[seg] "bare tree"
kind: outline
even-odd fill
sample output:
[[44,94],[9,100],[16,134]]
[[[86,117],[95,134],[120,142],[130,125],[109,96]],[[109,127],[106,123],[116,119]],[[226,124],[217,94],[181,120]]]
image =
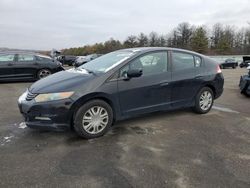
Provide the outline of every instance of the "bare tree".
[[124,42],[124,47],[128,48],[132,48],[137,46],[138,45],[137,41],[137,37],[133,35],[129,35],[131,36],[128,36],[126,40]]
[[143,34],[145,33],[140,33],[138,37],[137,38],[137,42],[139,47],[145,47],[149,45],[149,43],[148,45],[149,41],[147,35]]

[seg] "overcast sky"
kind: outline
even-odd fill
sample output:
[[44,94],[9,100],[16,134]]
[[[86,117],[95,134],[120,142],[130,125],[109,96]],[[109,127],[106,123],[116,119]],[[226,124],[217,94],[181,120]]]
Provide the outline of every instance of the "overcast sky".
[[34,49],[49,50],[53,48],[60,49],[70,47],[76,47],[97,42],[102,42],[112,37],[116,39],[123,40],[130,34],[137,34],[141,32],[148,33],[154,31],[165,34],[175,27],[178,23],[185,22],[196,25],[211,25],[218,22],[225,24],[235,25],[236,27],[247,26],[247,22],[250,21],[250,0],[175,0],[171,1],[163,0],[94,0],[87,1],[83,0],[0,0],[0,47],[4,47],[26,49]]

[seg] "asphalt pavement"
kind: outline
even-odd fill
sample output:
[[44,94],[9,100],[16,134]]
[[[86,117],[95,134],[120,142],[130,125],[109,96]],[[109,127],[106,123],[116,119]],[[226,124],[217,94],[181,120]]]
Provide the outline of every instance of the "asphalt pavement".
[[63,132],[52,132],[32,130],[27,128],[18,110],[17,100],[23,91],[32,84],[23,82],[17,83],[0,83],[0,187],[98,187],[102,188],[107,187],[175,187],[179,188],[198,187],[245,187],[250,188],[250,99],[240,94],[238,86],[240,75],[247,73],[246,69],[229,69],[223,70],[225,81],[224,94],[215,102],[214,107],[207,115],[197,115],[188,109],[169,112],[160,112],[123,121],[117,123],[108,134],[98,139],[86,140],[79,138],[73,131]]

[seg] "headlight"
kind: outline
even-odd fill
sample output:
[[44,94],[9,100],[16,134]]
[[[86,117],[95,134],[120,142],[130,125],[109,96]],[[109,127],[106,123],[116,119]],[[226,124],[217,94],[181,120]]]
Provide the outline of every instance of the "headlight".
[[25,100],[28,93],[28,90],[27,90],[19,97],[18,102],[20,103]]
[[39,94],[39,95],[35,97],[35,101],[38,102],[42,102],[51,101],[65,99],[70,97],[75,93],[73,92],[62,92],[58,93],[53,93],[43,94]]

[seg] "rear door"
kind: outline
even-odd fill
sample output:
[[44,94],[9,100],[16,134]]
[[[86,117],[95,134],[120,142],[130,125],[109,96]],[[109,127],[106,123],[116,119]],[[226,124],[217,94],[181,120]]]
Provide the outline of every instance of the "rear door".
[[4,79],[11,78],[15,77],[14,72],[13,66],[14,64],[15,58],[15,54],[0,54],[0,79]]
[[173,103],[173,107],[183,107],[188,106],[191,104],[192,100],[200,88],[203,76],[202,69],[201,64],[202,66],[202,61],[201,57],[194,55],[189,53],[176,51],[172,51],[171,55],[172,63],[172,90],[171,99]]
[[15,73],[18,77],[25,78],[34,78],[36,75],[37,69],[38,71],[38,66],[39,66],[37,62],[36,61],[35,56],[31,54],[18,54],[17,59],[17,61],[15,63]]

